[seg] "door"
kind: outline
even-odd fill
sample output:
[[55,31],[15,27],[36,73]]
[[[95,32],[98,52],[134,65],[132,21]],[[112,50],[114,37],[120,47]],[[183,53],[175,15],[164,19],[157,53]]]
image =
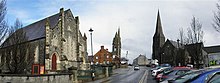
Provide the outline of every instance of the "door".
[[57,68],[57,66],[56,59],[57,59],[55,53],[52,55],[52,69],[54,72]]

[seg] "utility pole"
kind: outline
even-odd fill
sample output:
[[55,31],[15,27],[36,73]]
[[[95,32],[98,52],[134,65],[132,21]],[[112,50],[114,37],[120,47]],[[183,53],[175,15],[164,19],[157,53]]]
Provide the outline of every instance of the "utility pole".
[[126,58],[127,60],[128,51],[126,51]]

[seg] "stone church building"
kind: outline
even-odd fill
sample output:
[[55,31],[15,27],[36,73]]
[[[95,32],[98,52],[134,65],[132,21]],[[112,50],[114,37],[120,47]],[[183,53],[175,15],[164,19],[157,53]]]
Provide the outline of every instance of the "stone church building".
[[169,64],[173,66],[186,66],[187,64],[191,64],[198,68],[207,67],[208,65],[208,57],[206,52],[204,49],[203,43],[185,44],[187,45],[182,44],[179,42],[180,40],[175,41],[167,39],[165,42],[165,37],[163,33],[161,20],[160,18],[160,14],[158,10],[158,12],[156,24],[156,28],[155,33],[153,37],[152,55],[152,59],[155,60],[156,58],[159,62],[159,64]]
[[[29,73],[36,74],[55,73],[64,72],[68,70],[69,69],[88,69],[89,67],[87,63],[87,39],[86,35],[81,33],[79,29],[79,17],[77,16],[73,16],[73,14],[70,9],[64,11],[64,10],[65,9],[61,8],[59,13],[56,14],[31,24],[20,29],[15,32],[1,45],[0,52],[0,68],[4,74],[4,72],[11,72],[18,73]],[[23,70],[19,71],[14,70],[23,67]],[[21,67],[12,66],[17,65]]]

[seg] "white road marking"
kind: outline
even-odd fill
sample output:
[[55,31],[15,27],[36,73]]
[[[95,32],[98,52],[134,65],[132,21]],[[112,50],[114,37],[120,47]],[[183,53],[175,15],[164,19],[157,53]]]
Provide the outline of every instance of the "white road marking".
[[146,76],[147,79],[147,76],[148,72],[147,74],[148,70],[145,70],[145,72],[140,81],[139,82],[139,83],[143,83]]

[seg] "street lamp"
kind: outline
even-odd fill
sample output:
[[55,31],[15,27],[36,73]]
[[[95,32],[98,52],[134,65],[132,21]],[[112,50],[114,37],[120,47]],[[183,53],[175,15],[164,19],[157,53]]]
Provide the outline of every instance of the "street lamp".
[[[175,60],[177,62],[176,60],[176,58],[180,59],[180,57],[177,57],[177,56],[182,56],[182,55],[180,55],[180,44],[179,44],[180,43],[180,40],[179,39],[177,39],[177,43],[178,43],[178,45],[177,45],[178,47],[177,47],[177,56],[175,56]],[[181,63],[180,63],[181,61],[178,61],[178,66],[181,66]],[[181,58],[183,58],[181,57]],[[177,64],[177,63],[176,64]]]
[[92,38],[92,32],[94,31],[91,27],[89,30],[91,38],[91,48],[92,60],[91,62],[94,64],[93,58],[94,59],[93,53],[93,49]]
[[92,37],[92,32],[94,31],[91,27],[89,31],[90,32],[91,40],[91,49],[92,59],[91,63],[93,63],[91,70],[92,68],[92,73],[91,77],[92,75],[92,80],[94,80],[95,74],[93,68],[94,70],[93,66],[94,68],[94,63],[93,59],[94,61],[93,50]]

